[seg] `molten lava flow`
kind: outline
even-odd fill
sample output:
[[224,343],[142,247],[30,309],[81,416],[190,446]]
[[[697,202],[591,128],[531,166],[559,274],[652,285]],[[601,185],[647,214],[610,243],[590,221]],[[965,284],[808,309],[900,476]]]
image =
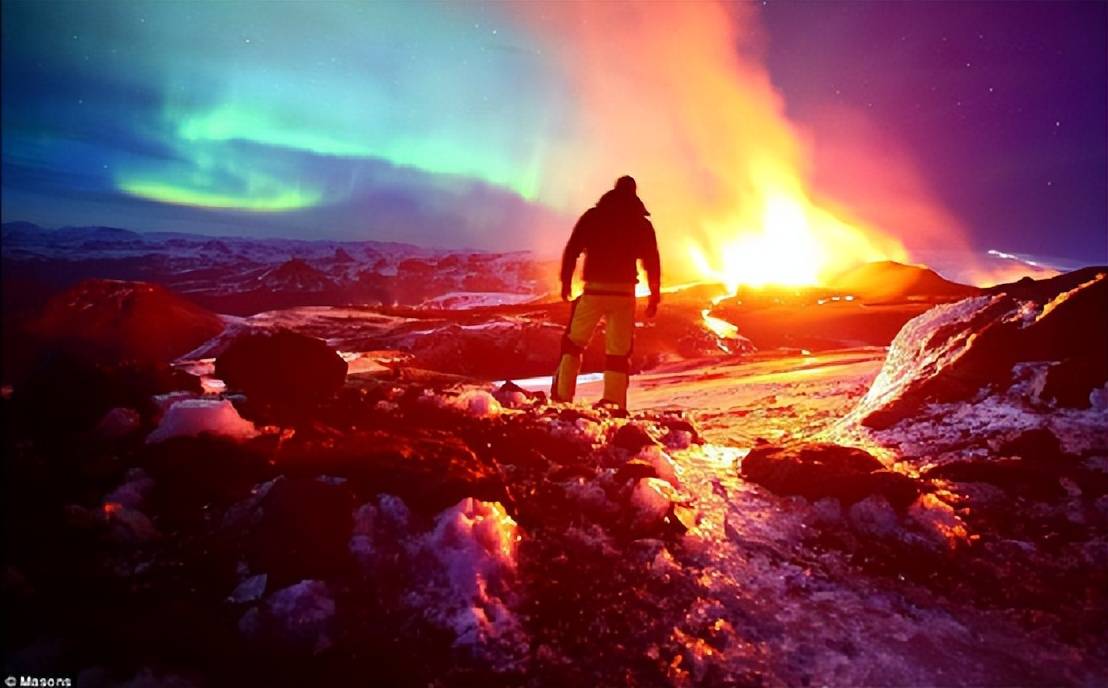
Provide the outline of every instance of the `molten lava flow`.
[[738,334],[738,327],[727,321],[710,315],[710,309],[703,309],[701,312],[706,328],[721,339],[735,338]]
[[705,329],[717,337],[717,346],[724,352],[731,353],[732,349],[726,341],[739,339],[739,327],[726,320],[711,315],[712,308],[730,296],[731,292],[712,298],[710,307],[702,309],[700,313]]

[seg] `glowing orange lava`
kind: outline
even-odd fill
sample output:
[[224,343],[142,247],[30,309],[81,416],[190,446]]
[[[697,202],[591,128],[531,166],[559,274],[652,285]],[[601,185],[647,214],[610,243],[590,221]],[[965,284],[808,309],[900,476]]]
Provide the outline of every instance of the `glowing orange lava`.
[[817,285],[859,263],[880,260],[905,260],[908,254],[897,240],[843,220],[810,201],[797,182],[776,186],[766,186],[759,189],[758,204],[739,210],[725,221],[706,225],[707,240],[689,242],[689,256],[697,271],[707,279],[720,282],[732,293],[742,284],[752,286],[779,285],[792,286]]

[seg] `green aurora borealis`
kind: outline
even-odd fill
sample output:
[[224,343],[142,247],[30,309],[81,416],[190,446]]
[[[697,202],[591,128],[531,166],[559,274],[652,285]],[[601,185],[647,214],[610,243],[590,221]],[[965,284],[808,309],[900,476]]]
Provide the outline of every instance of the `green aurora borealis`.
[[[6,164],[15,163],[15,175],[55,176],[58,170],[80,170],[80,180],[54,179],[58,184],[94,195],[120,194],[161,204],[269,214],[340,205],[362,193],[369,177],[388,190],[391,177],[415,174],[430,188],[486,187],[485,194],[513,195],[525,202],[540,201],[542,157],[561,120],[556,74],[542,63],[540,45],[489,6],[406,3],[221,3],[184,2],[4,3],[4,136]],[[390,176],[389,166],[411,171]]]

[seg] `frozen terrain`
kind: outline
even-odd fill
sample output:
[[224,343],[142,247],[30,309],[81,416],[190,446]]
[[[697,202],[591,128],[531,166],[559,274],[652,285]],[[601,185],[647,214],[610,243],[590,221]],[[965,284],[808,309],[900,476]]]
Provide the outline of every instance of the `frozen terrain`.
[[26,223],[4,223],[2,248],[5,280],[18,283],[25,293],[9,300],[8,307],[21,307],[38,295],[62,289],[88,277],[142,280],[157,283],[219,312],[245,315],[263,310],[302,305],[377,304],[437,305],[448,308],[463,308],[481,305],[518,303],[544,294],[556,268],[552,261],[523,252],[503,253],[432,249],[394,242],[269,239],[206,236],[184,233],[140,232],[108,227],[70,227],[53,230]]
[[[405,686],[1103,685],[1108,679],[1108,403],[1102,268],[985,291],[954,285],[920,269],[878,264],[823,290],[747,290],[723,300],[710,284],[668,293],[658,320],[637,328],[630,417],[615,417],[590,405],[600,392],[598,341],[586,356],[578,405],[549,404],[543,395],[568,308],[493,288],[443,292],[408,306],[299,304],[218,317],[149,284],[94,281],[61,293],[31,324],[36,357],[13,367],[3,393],[5,460],[7,557],[3,593],[11,630],[5,667],[16,673],[71,675],[79,685],[312,685],[356,681]],[[360,261],[345,244],[274,274],[311,287],[317,260]],[[899,291],[869,289],[892,273],[908,277]],[[140,346],[155,332],[165,346]]]

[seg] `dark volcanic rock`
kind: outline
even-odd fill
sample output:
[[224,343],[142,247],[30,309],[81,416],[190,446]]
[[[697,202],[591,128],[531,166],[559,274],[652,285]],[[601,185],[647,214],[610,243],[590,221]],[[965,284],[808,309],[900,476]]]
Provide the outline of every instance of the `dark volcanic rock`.
[[778,494],[801,496],[811,500],[827,497],[839,498],[844,504],[851,504],[872,495],[882,495],[897,508],[905,508],[922,492],[920,483],[906,476],[886,469],[880,461],[862,449],[831,444],[814,443],[808,444],[778,446],[763,444],[756,446],[742,462],[741,473],[745,479],[757,483]]
[[1046,370],[1042,387],[1038,394],[1043,401],[1052,401],[1059,406],[1071,408],[1083,408],[1089,406],[1091,388],[1095,385],[1096,381],[1108,379],[1108,352],[1100,352],[1100,355],[1089,355],[1070,358],[1062,361]]
[[275,481],[257,507],[259,518],[243,543],[251,570],[266,572],[274,585],[288,584],[301,578],[322,577],[333,575],[349,563],[347,544],[352,528],[353,495],[348,487],[314,478],[289,477]]
[[131,361],[108,363],[94,362],[79,354],[66,351],[45,351],[40,354],[24,378],[16,381],[14,393],[15,412],[26,426],[51,438],[60,438],[70,432],[87,430],[100,421],[109,410],[118,407],[134,408],[141,412],[154,413],[151,396],[176,391],[201,392],[199,378],[162,363]]
[[492,394],[501,405],[509,407],[517,407],[531,404],[544,402],[546,399],[546,394],[540,391],[532,392],[521,387],[511,380],[507,380]]
[[203,435],[196,437],[176,437],[163,442],[143,446],[141,462],[155,482],[153,498],[162,519],[174,528],[205,521],[209,508],[227,506],[242,498],[261,479],[268,477],[269,464],[262,447],[240,443],[209,435]]
[[307,475],[322,474],[344,477],[361,495],[384,493],[396,495],[417,511],[430,514],[452,505],[468,495],[488,501],[503,500],[504,490],[499,472],[490,460],[479,457],[462,441],[451,433],[414,431],[409,437],[389,432],[354,433],[348,436],[304,441],[298,439],[285,443],[274,457],[277,468],[289,474]]
[[398,264],[398,270],[403,273],[426,274],[435,273],[436,267],[433,263],[427,261],[414,258],[410,258],[402,261]]
[[1044,428],[1037,428],[1025,431],[1000,445],[998,452],[1001,456],[1016,456],[1031,460],[1043,462],[1053,462],[1065,456],[1058,438],[1051,430]]
[[510,377],[526,377],[549,372],[558,356],[562,328],[522,318],[502,316],[486,321],[476,327],[451,324],[411,339],[408,345],[413,356],[412,364],[417,367],[444,372],[492,379]]
[[938,478],[961,482],[978,482],[991,484],[1009,493],[1023,495],[1038,499],[1056,499],[1066,494],[1059,480],[1064,477],[1081,484],[1090,483],[1091,473],[1083,469],[1079,457],[1065,453],[1057,436],[1044,427],[1023,431],[1008,440],[995,444],[997,456],[984,459],[967,459],[934,467],[923,473],[926,478]]
[[322,340],[290,331],[280,330],[272,333],[250,333],[236,338],[215,362],[215,375],[227,383],[229,389],[240,390],[246,393],[251,402],[286,409],[300,409],[309,408],[334,395],[344,385],[348,364]]
[[633,452],[637,452],[643,447],[655,443],[646,430],[637,424],[633,423],[627,423],[619,428],[614,435],[612,439],[612,444],[617,447]]
[[929,479],[937,478],[959,482],[977,482],[991,484],[1010,493],[1023,494],[1035,498],[1048,499],[1060,496],[1063,492],[1058,482],[1058,472],[1022,458],[1002,458],[985,461],[961,461],[945,464],[925,472],[923,476]]
[[193,349],[222,331],[225,325],[218,316],[157,285],[141,282],[94,279],[85,281],[51,299],[46,305],[41,315],[30,327],[31,332],[47,346],[65,349],[94,360],[115,361],[131,358],[150,361],[167,362]]

